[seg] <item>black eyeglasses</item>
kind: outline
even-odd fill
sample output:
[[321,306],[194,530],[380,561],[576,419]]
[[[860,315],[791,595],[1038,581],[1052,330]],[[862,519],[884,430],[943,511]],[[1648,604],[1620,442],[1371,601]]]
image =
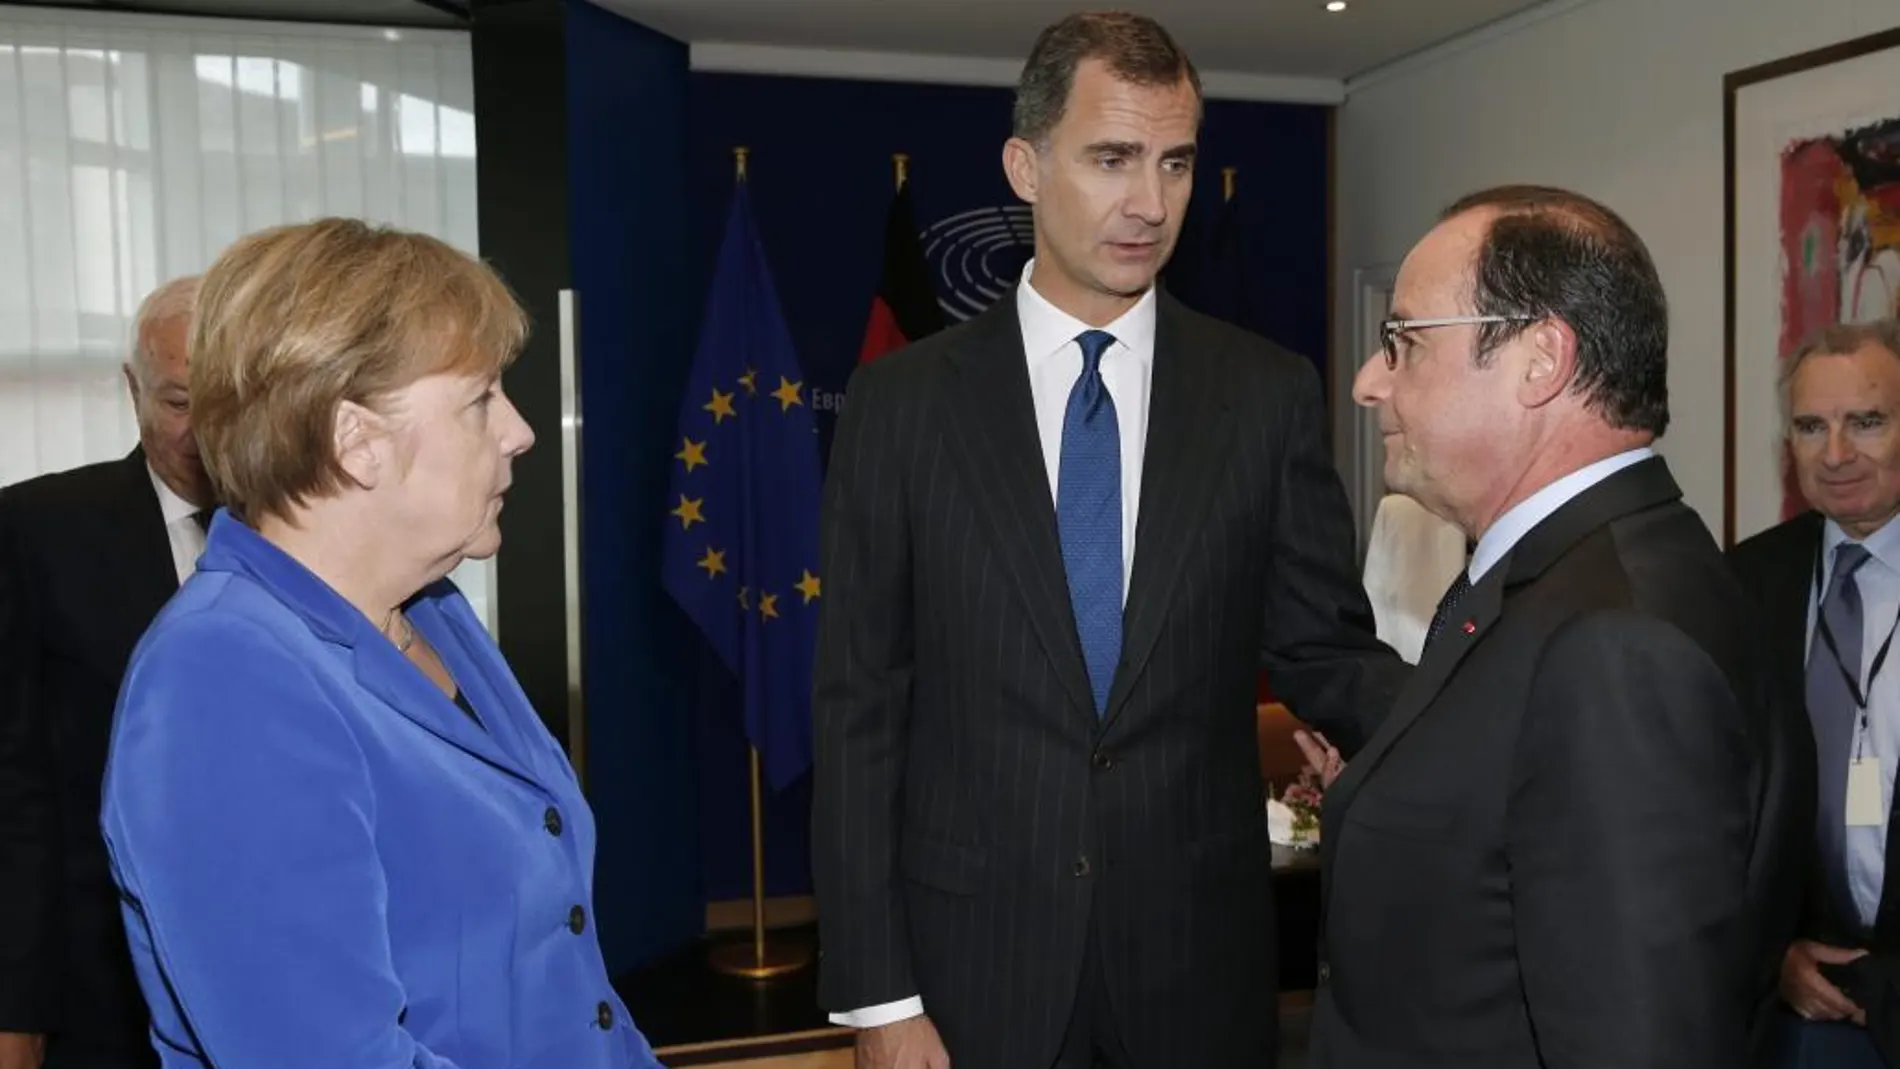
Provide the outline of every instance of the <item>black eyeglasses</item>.
[[1399,335],[1414,330],[1457,325],[1477,325],[1497,323],[1523,323],[1534,322],[1541,317],[1525,314],[1506,315],[1480,315],[1411,319],[1385,319],[1380,326],[1381,343],[1388,370],[1396,369],[1399,361],[1397,339]]

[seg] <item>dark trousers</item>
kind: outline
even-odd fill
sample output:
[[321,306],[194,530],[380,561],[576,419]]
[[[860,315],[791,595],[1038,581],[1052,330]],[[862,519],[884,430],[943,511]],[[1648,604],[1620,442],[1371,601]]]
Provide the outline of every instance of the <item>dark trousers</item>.
[[1889,1069],[1888,1064],[1879,1052],[1866,1029],[1847,1022],[1811,1022],[1786,1012],[1781,1023],[1776,1064],[1779,1069]]
[[1115,1009],[1111,1001],[1098,947],[1099,935],[1095,924],[1091,922],[1076,998],[1061,1050],[1052,1069],[1134,1069],[1133,1062],[1118,1037]]

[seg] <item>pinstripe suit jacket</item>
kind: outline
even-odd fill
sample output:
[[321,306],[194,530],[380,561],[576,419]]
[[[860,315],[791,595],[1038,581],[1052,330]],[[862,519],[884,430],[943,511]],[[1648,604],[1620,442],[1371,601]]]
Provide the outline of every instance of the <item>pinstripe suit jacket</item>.
[[957,1064],[992,1069],[1045,1069],[1055,1058],[1071,1011],[1092,919],[1123,1042],[1142,1065],[1268,1066],[1276,1043],[1273,906],[1255,731],[1255,674],[1263,662],[1291,706],[1353,750],[1387,709],[1406,668],[1374,635],[1370,608],[1355,574],[1353,528],[1342,489],[1322,445],[1319,380],[1305,361],[1161,296],[1133,572],[1124,617],[1124,648],[1104,717],[1096,717],[1070,604],[1014,301],[863,368],[854,376],[832,453],[824,505],[825,592],[815,690],[814,874],[823,936],[820,1001],[836,1012],[919,995]]

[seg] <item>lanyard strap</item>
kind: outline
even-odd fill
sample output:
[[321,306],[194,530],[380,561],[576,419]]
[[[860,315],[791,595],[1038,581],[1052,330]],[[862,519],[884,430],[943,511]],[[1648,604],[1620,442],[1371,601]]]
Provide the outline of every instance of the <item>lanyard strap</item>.
[[1888,656],[1896,631],[1900,629],[1900,612],[1896,617],[1869,667],[1865,692],[1858,677],[1858,665],[1851,668],[1844,663],[1833,634],[1826,619],[1821,554],[1817,553],[1815,564],[1816,617],[1819,632],[1848,689],[1857,709],[1862,715],[1863,726],[1873,684]]

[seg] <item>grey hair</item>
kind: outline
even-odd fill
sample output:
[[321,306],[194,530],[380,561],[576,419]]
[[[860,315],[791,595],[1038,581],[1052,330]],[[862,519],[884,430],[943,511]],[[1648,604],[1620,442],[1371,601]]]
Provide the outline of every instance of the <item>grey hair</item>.
[[189,320],[195,308],[200,280],[199,276],[183,276],[166,282],[155,289],[144,298],[136,312],[132,329],[130,366],[141,384],[149,384],[152,355],[147,348],[147,338],[154,327],[183,318]]
[[1828,325],[1813,333],[1782,361],[1777,386],[1783,429],[1789,430],[1792,419],[1792,382],[1800,366],[1809,358],[1815,356],[1852,355],[1868,344],[1877,344],[1900,361],[1900,321],[1891,317],[1859,323],[1839,323]]

